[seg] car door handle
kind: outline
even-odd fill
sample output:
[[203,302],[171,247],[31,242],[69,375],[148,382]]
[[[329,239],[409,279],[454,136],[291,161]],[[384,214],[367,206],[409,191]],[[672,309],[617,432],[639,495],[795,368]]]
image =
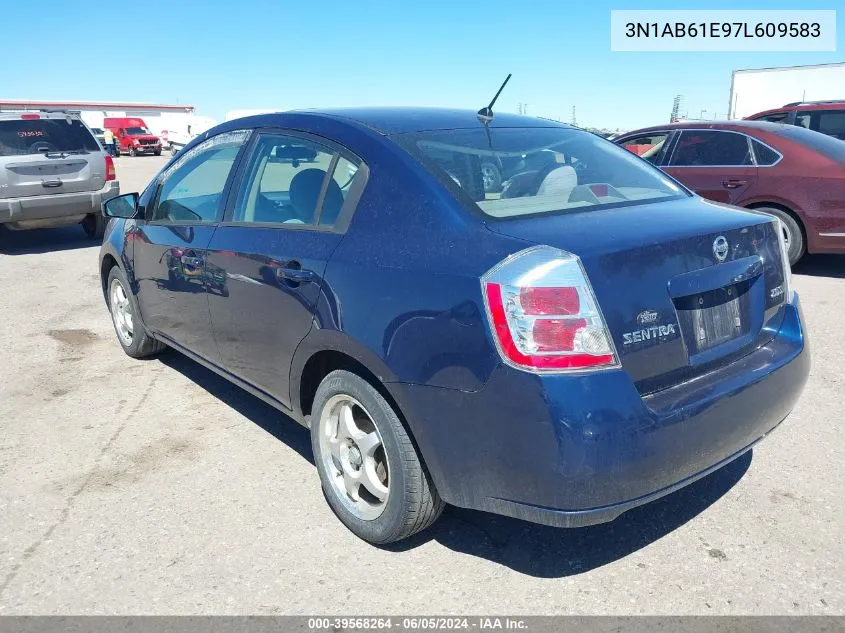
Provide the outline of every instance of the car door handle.
[[316,275],[311,270],[288,266],[286,267],[278,268],[276,274],[279,279],[286,281],[292,284],[299,284],[313,281]]
[[735,189],[745,185],[747,181],[734,179],[724,180],[722,184],[726,188],[731,189]]

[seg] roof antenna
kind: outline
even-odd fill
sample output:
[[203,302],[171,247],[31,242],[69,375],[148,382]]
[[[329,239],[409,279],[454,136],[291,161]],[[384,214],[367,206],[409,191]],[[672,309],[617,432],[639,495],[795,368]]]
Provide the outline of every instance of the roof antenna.
[[509,73],[501,86],[493,98],[488,106],[481,109],[477,112],[477,116],[480,122],[486,126],[493,120],[494,114],[492,109],[502,91],[510,79],[513,74]]

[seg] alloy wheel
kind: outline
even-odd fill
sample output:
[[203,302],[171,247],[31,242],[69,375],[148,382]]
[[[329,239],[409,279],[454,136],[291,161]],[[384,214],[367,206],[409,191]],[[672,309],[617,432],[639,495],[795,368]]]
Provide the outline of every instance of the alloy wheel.
[[338,394],[328,400],[322,410],[319,421],[319,458],[322,462],[333,492],[350,512],[360,519],[369,521],[378,518],[383,512],[389,499],[389,467],[381,435],[368,412],[355,398],[345,394]]
[[112,317],[116,331],[123,345],[127,347],[131,346],[133,341],[134,327],[132,309],[129,298],[123,286],[118,279],[113,279],[109,293],[109,303],[111,310]]

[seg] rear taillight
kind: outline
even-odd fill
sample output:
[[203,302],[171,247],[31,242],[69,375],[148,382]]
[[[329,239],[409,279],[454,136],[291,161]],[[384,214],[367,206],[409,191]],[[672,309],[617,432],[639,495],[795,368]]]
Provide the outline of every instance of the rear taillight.
[[105,157],[106,177],[106,181],[116,180],[116,172],[114,162],[110,155],[106,154]]
[[775,218],[773,225],[778,237],[781,254],[784,284],[783,291],[784,301],[789,304],[792,300],[791,277],[791,266],[789,261],[788,250],[785,238],[785,230],[782,222],[779,218]]
[[613,367],[618,365],[615,348],[579,258],[571,253],[540,245],[512,255],[485,274],[481,281],[489,318],[498,349],[506,362],[512,366],[537,371],[565,371]]

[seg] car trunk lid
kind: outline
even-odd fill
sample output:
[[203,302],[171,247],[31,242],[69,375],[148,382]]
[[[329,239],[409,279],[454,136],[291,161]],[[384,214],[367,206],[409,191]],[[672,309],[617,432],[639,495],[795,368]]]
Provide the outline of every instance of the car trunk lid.
[[689,379],[742,356],[771,339],[779,327],[785,293],[785,282],[778,237],[771,216],[687,198],[678,200],[627,207],[552,214],[487,223],[491,230],[535,243],[557,247],[579,256],[591,283],[623,366],[642,393],[650,393]]
[[73,193],[99,190],[105,185],[106,169],[104,157],[100,154],[74,155],[61,155],[54,156],[21,156],[2,163],[6,186],[0,189],[0,197],[25,197],[65,193]]

